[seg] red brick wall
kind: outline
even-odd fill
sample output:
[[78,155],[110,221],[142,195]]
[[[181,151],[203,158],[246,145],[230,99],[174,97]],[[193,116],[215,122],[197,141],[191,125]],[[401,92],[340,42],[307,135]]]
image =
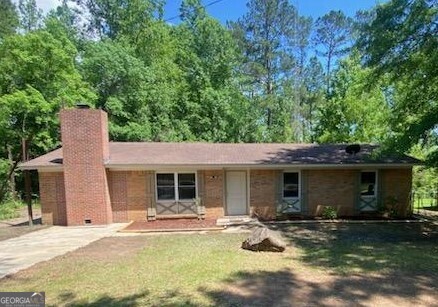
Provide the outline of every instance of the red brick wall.
[[133,220],[138,221],[147,221],[147,209],[154,205],[155,199],[153,180],[154,173],[150,171],[109,171],[108,173],[110,192],[110,196],[114,222],[128,222]]
[[[154,172],[150,171],[110,171],[108,174],[113,215],[114,222],[125,222],[133,220],[147,220],[147,209],[155,206],[155,191]],[[198,171],[198,195],[202,200],[203,205],[206,207],[206,218],[216,218],[224,216],[223,201],[223,171],[218,171],[212,170],[210,171]]]
[[118,172],[108,171],[108,179],[110,195],[111,204],[113,215],[113,222],[129,222],[128,215],[127,189],[127,179],[128,173],[123,171],[116,171]]
[[198,194],[202,201],[202,203],[205,207],[206,211],[206,218],[218,218],[224,216],[224,170],[206,170],[204,171],[198,171],[198,186],[200,190]]
[[150,188],[150,182],[152,174],[151,172],[139,171],[129,171],[127,178],[127,193],[128,215],[128,220],[147,220],[147,209],[151,204],[151,196],[152,192]]
[[101,110],[85,109],[71,109],[67,110],[62,110],[60,114],[61,120],[61,130],[63,150],[63,159],[67,220],[67,225],[84,225],[85,219],[90,219],[93,224],[106,224],[112,222],[112,214],[111,205],[109,199],[109,192],[104,162],[109,158],[108,153],[108,147],[107,114]]
[[250,175],[250,204],[251,216],[258,217],[262,219],[268,220],[275,219],[276,215],[276,207],[277,181],[278,171],[274,170],[251,170]]
[[[43,222],[48,224],[65,225],[82,225],[85,218],[91,218],[94,224],[112,222],[127,222],[133,220],[147,220],[147,208],[155,205],[155,196],[154,173],[150,171],[105,171],[102,160],[106,157],[107,146],[103,139],[101,148],[94,146],[102,138],[103,128],[96,133],[98,140],[84,142],[85,136],[80,133],[70,137],[79,139],[70,145],[79,143],[74,150],[64,152],[65,177],[62,172],[39,172]],[[323,206],[334,206],[339,208],[339,214],[349,216],[356,214],[356,205],[360,170],[324,170],[307,170],[302,172],[302,182],[307,182],[302,187],[303,214],[313,216],[319,214],[318,209]],[[250,170],[250,214],[263,219],[272,219],[276,216],[279,170]],[[379,169],[379,187],[380,199],[386,203],[390,201],[395,203],[401,215],[407,215],[409,211],[409,199],[412,181],[412,169]],[[224,216],[224,170],[204,170],[198,172],[198,193],[206,210],[206,218],[218,218]],[[102,127],[105,118],[97,116]],[[89,127],[88,132],[92,136],[93,127]],[[81,126],[96,125],[87,123]],[[67,189],[63,189],[65,180]],[[112,207],[108,213],[108,204]],[[91,149],[97,151],[89,154]],[[67,138],[67,146],[71,140]],[[70,193],[70,203],[67,201]],[[96,153],[103,158],[96,157]]]
[[307,215],[314,216],[318,214],[318,206],[326,206],[339,207],[339,215],[354,215],[355,211],[355,205],[357,198],[356,192],[357,188],[359,170],[307,170],[307,191],[302,191],[302,195],[307,195]]
[[38,172],[39,179],[40,201],[41,203],[42,219],[43,224],[54,225],[67,225],[66,212],[65,193],[63,173],[61,172]]
[[400,216],[406,216],[411,213],[410,208],[410,194],[412,186],[412,171],[411,167],[406,169],[386,169],[380,170],[381,190],[381,199],[384,205],[389,206],[394,205]]

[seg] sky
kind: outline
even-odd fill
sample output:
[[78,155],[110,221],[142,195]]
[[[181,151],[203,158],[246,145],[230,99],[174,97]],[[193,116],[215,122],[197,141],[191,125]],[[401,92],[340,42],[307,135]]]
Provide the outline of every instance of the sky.
[[[300,15],[306,16],[310,16],[315,19],[327,13],[331,10],[341,10],[348,16],[353,17],[358,10],[363,9],[369,9],[379,3],[385,2],[385,0],[289,0],[298,10]],[[213,2],[220,1],[207,7],[209,14],[224,23],[228,20],[236,20],[246,13],[246,0],[203,0],[203,4],[206,5]],[[181,3],[181,0],[168,0],[165,9],[165,20],[179,15],[179,7]],[[178,18],[171,20],[171,22],[178,22]]]
[[[353,17],[356,11],[360,9],[369,9],[379,3],[387,1],[385,0],[289,0],[293,5],[298,8],[300,15],[309,16],[315,19],[323,15],[331,10],[341,10],[348,16]],[[218,2],[206,7],[209,14],[224,23],[228,20],[236,20],[246,13],[246,0],[203,0],[203,5],[218,1]],[[165,19],[169,19],[178,16],[181,0],[167,0],[165,8]],[[61,2],[58,0],[36,0],[38,6],[46,13],[51,9],[56,7]],[[174,23],[178,23],[179,18],[174,18],[168,22]],[[18,0],[14,0],[13,2],[18,3]]]

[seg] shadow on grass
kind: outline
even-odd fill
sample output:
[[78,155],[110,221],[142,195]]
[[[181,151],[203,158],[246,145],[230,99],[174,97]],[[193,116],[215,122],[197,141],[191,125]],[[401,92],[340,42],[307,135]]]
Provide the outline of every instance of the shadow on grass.
[[428,207],[423,207],[419,209],[430,211],[436,211],[434,212],[438,211],[438,206],[432,206]]
[[121,306],[143,306],[138,302],[145,297],[150,293],[146,291],[136,294],[128,295],[124,297],[112,297],[108,295],[104,295],[92,301],[88,301],[83,299],[76,299],[76,294],[72,292],[64,292],[57,297],[63,306],[78,307],[76,306],[91,307],[95,307],[106,306],[110,307]]
[[280,231],[292,246],[298,247],[301,251],[300,260],[311,265],[327,269],[331,269],[338,273],[395,271],[399,272],[414,273],[424,272],[437,274],[438,270],[438,226],[432,223],[389,224],[313,224],[296,226],[288,225],[269,226]]
[[383,277],[361,275],[341,276],[329,276],[325,279],[319,279],[312,276],[306,276],[294,274],[288,268],[277,272],[265,271],[251,273],[242,271],[229,278],[219,290],[209,290],[203,289],[199,290],[212,301],[214,306],[328,306],[340,304],[346,306],[350,305],[363,306],[380,302],[382,298],[390,302],[399,299],[426,305],[434,301],[434,287],[436,280],[429,276],[418,275],[408,277],[396,274],[390,274]]
[[430,276],[418,275],[407,276],[399,274],[390,274],[383,276],[361,275],[357,274],[349,276],[327,276],[322,279],[318,278],[318,271],[314,276],[307,274],[296,274],[287,268],[277,271],[262,271],[254,272],[240,271],[234,274],[213,288],[197,288],[198,293],[204,297],[208,303],[201,304],[188,295],[177,291],[170,291],[162,296],[146,291],[121,297],[115,297],[104,295],[94,300],[75,299],[75,295],[71,293],[65,293],[59,296],[60,305],[73,307],[82,306],[88,307],[113,306],[184,306],[191,307],[203,305],[220,306],[316,306],[347,305],[362,306],[377,304],[382,302],[382,298],[390,302],[397,300],[407,303],[415,303],[421,305],[429,305],[436,300],[434,289],[437,280]]
[[63,292],[58,297],[59,304],[52,306],[57,306],[59,305],[73,307],[106,307],[129,306],[181,306],[192,307],[199,306],[199,304],[192,303],[191,298],[184,294],[178,291],[169,291],[162,295],[157,295],[146,290],[139,293],[127,295],[122,297],[113,297],[109,295],[103,295],[94,300],[78,299],[76,294],[73,292]]
[[273,272],[269,271],[251,272],[240,271],[236,273],[229,278],[225,280],[220,290],[211,290],[203,288],[198,290],[206,296],[212,301],[214,306],[283,306],[288,305],[292,294],[298,286],[297,282],[293,274],[287,270]]

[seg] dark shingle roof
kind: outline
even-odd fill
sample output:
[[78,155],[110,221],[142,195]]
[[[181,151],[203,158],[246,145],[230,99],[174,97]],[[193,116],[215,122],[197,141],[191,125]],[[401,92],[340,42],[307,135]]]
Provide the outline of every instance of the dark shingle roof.
[[[108,167],[115,166],[141,165],[154,166],[180,166],[191,165],[195,166],[222,165],[226,166],[241,165],[344,165],[371,164],[403,164],[410,165],[417,164],[421,161],[408,156],[380,156],[374,157],[370,154],[378,147],[375,145],[361,144],[361,151],[353,156],[345,152],[346,144],[319,145],[315,144],[282,144],[260,143],[239,143],[235,144],[225,143],[167,143],[145,142],[111,142],[109,147],[110,151],[110,159],[106,163]],[[20,168],[31,169],[52,166],[58,166],[62,164],[62,148],[60,148],[22,164]]]

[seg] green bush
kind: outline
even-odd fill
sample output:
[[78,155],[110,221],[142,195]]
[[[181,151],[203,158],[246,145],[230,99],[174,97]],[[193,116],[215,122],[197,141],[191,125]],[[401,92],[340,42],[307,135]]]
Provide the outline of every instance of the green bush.
[[[8,160],[0,158],[0,186],[7,182],[8,178],[9,167],[10,167]],[[8,191],[0,190],[0,206],[2,202],[2,201],[8,198]]]
[[10,219],[13,218],[19,217],[20,215],[19,209],[26,205],[22,201],[17,201],[9,200],[2,203],[0,203],[0,220]]
[[336,219],[337,217],[337,212],[335,208],[331,206],[325,206],[322,212],[322,217],[325,219]]

